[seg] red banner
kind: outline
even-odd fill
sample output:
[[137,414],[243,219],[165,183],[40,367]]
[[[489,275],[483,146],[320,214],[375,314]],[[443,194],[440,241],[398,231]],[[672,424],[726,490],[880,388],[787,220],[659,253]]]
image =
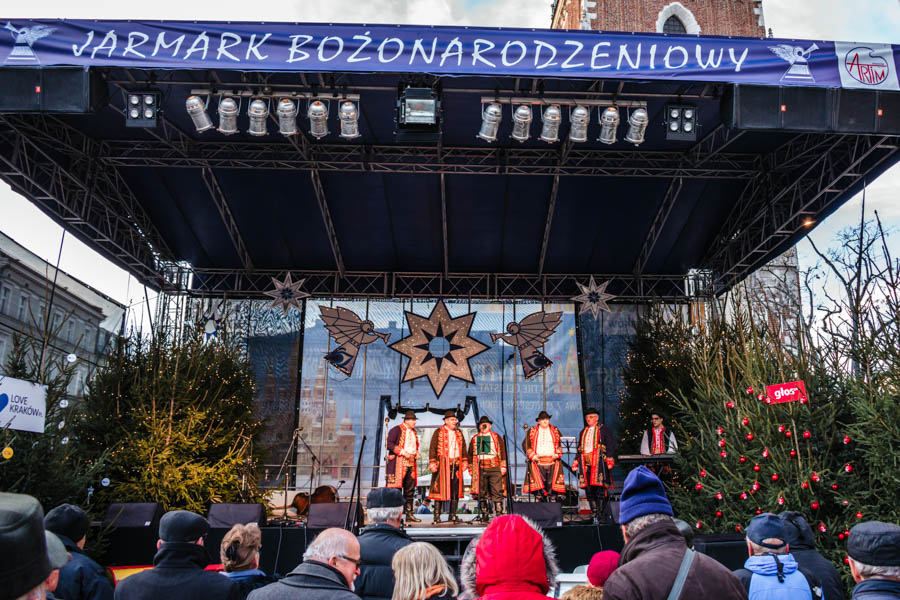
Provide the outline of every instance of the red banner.
[[807,397],[805,383],[801,380],[796,381],[765,386],[766,396],[771,399],[771,403],[783,403],[795,401],[799,401]]

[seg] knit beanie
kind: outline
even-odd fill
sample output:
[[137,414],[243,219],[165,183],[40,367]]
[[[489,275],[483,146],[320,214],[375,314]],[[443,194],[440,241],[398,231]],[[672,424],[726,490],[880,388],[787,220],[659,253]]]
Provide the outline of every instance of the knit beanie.
[[664,490],[663,484],[655,474],[642,464],[630,472],[625,480],[621,497],[619,519],[619,523],[624,525],[638,517],[653,513],[660,513],[672,516],[673,512]]
[[48,512],[44,518],[44,525],[46,529],[58,535],[66,536],[72,543],[78,543],[86,534],[90,525],[90,519],[83,509],[77,506],[69,504],[61,504]]
[[587,570],[587,576],[588,580],[593,587],[602,588],[608,578],[617,567],[620,556],[619,552],[611,551],[602,551],[597,553],[592,557]]
[[226,572],[242,571],[252,569],[255,556],[261,546],[261,531],[257,524],[253,523],[246,524],[235,524],[225,535],[220,545],[220,558]]

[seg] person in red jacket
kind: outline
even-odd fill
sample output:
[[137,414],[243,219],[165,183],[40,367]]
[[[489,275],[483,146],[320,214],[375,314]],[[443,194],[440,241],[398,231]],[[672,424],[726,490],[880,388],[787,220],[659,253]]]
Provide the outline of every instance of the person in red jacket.
[[464,555],[460,569],[465,598],[485,600],[546,600],[548,591],[555,585],[555,579],[559,571],[554,547],[537,525],[518,515],[504,515],[495,518],[480,537],[473,539]]

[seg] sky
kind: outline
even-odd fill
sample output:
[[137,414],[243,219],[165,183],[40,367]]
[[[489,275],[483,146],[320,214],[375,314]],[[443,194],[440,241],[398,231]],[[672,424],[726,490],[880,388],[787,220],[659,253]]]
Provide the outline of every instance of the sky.
[[[547,28],[551,18],[551,0],[326,0],[294,0],[290,2],[226,2],[206,0],[155,0],[151,2],[32,0],[28,2],[6,2],[0,12],[4,18],[40,17],[113,19],[224,20],[381,23]],[[775,37],[900,43],[900,0],[763,0],[765,18]],[[134,306],[134,323],[147,323],[143,288],[124,272],[101,257],[72,236],[66,235],[60,268],[119,301]],[[29,202],[0,182],[0,230],[43,258],[55,263],[63,230]],[[900,231],[900,167],[898,163],[866,189],[866,210],[869,217],[875,209],[889,228]],[[810,236],[821,249],[832,245],[838,231],[859,221],[860,199],[857,195],[812,230]],[[801,270],[815,264],[816,258],[808,242],[804,240],[797,244]],[[893,235],[892,248],[895,256],[900,256],[900,235],[899,231]]]

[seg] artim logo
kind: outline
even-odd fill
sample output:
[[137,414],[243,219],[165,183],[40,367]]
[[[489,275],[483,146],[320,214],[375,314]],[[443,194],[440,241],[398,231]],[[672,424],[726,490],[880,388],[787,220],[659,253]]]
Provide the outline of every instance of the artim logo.
[[847,71],[855,80],[867,85],[879,85],[887,79],[889,72],[889,64],[883,57],[875,55],[872,48],[863,46],[859,46],[852,49],[845,54],[844,65]]

